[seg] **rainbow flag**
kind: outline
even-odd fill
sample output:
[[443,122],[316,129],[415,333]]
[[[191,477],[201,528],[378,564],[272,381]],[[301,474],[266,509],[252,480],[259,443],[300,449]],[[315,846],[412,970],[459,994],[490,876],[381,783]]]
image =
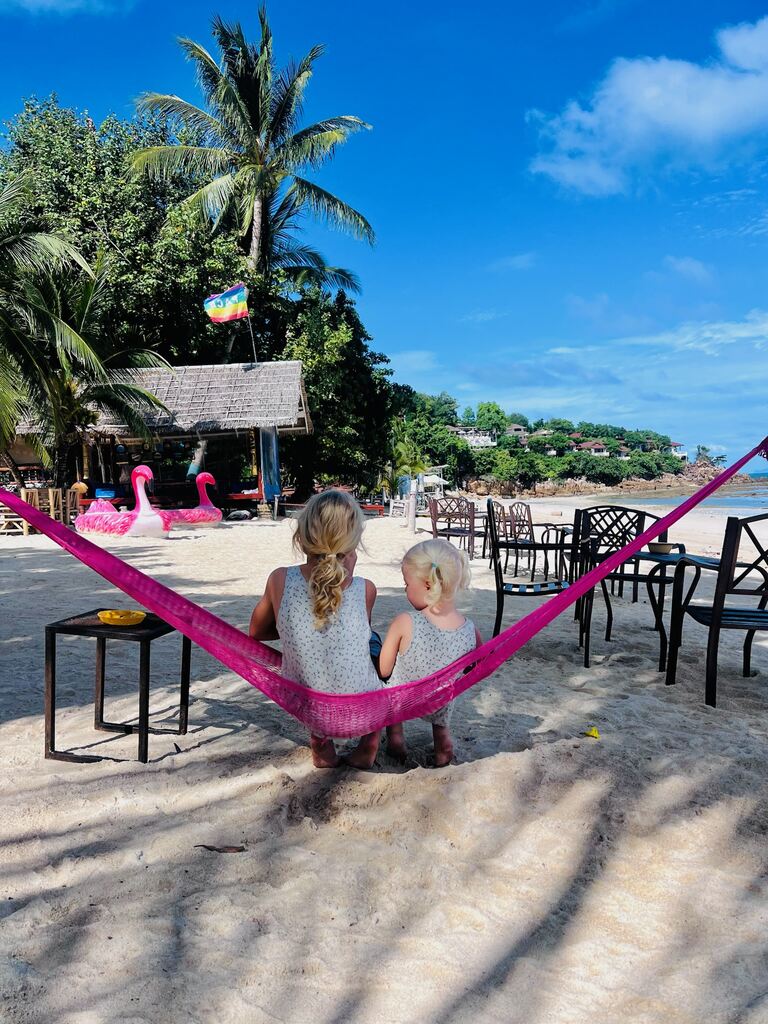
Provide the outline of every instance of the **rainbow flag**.
[[213,322],[222,323],[242,318],[249,317],[247,302],[248,291],[246,285],[241,282],[221,293],[209,296],[203,303],[205,310]]

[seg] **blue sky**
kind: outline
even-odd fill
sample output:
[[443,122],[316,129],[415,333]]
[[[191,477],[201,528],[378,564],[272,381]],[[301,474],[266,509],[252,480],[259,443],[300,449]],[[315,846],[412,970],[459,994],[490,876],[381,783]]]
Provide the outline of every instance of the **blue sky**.
[[[700,442],[736,457],[768,432],[768,2],[581,0],[533,5],[490,0],[473,6],[448,0],[379,4],[274,0],[269,9],[280,59],[301,55],[316,41],[328,45],[308,94],[306,118],[352,112],[372,123],[373,131],[356,137],[316,179],[365,212],[378,234],[374,249],[317,226],[307,232],[331,262],[353,268],[362,278],[361,313],[378,349],[390,356],[398,379],[426,392],[449,390],[463,405],[489,399],[533,417],[555,415],[655,428],[690,446]],[[0,120],[13,116],[24,96],[57,92],[62,102],[89,110],[93,117],[130,114],[134,97],[148,88],[198,99],[192,76],[174,40],[183,34],[208,44],[211,12],[239,18],[254,32],[256,4],[133,0],[0,0]]]

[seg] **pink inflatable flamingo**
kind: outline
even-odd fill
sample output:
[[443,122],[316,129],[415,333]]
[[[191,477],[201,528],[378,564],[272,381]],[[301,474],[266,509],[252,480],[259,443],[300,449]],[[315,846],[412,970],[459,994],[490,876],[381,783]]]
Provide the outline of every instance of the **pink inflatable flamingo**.
[[110,505],[108,510],[104,507],[110,504],[106,502],[95,502],[88,511],[77,516],[74,521],[77,532],[117,536],[167,537],[172,525],[171,519],[167,512],[161,511],[152,507],[147,496],[145,488],[146,482],[153,479],[153,472],[148,466],[138,465],[132,472],[131,476],[136,502],[134,510],[130,512],[117,512]]
[[173,525],[192,527],[198,528],[203,527],[212,527],[218,524],[222,519],[222,511],[211,503],[206,490],[207,485],[215,485],[215,479],[210,473],[202,472],[197,475],[196,483],[200,500],[198,506],[192,509],[186,509],[172,510],[167,513],[170,517]]

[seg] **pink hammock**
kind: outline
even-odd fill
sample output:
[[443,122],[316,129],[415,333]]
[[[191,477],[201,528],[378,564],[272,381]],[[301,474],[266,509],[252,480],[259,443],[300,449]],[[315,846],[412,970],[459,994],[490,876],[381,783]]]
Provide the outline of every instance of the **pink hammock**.
[[623,563],[724,484],[756,455],[768,458],[768,436],[759,445],[632,541],[563,591],[472,652],[427,678],[371,692],[338,695],[317,691],[283,677],[279,671],[281,655],[263,643],[254,640],[216,616],[48,517],[9,492],[0,488],[0,501],[133,599],[162,618],[306,725],[315,734],[339,737],[358,737],[392,724],[432,713],[489,675],[537,633]]

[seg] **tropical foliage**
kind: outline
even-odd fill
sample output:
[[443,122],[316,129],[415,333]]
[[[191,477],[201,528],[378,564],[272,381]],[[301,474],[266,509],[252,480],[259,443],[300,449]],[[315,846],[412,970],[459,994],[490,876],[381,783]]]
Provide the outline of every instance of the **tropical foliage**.
[[363,215],[336,196],[306,178],[303,173],[323,165],[351,135],[370,126],[353,115],[334,116],[301,128],[299,124],[306,89],[324,47],[315,45],[304,58],[279,70],[275,66],[272,35],[264,6],[258,11],[262,34],[258,44],[249,43],[239,22],[230,25],[217,16],[213,21],[213,34],[221,56],[218,61],[201,45],[187,38],[178,40],[188,60],[193,63],[206,106],[202,108],[171,94],[145,93],[138,102],[140,111],[165,117],[180,128],[178,144],[146,147],[133,155],[132,166],[137,174],[144,172],[161,181],[171,181],[182,172],[201,181],[181,206],[198,224],[208,223],[214,230],[234,226],[245,243],[250,271],[270,280],[278,269],[297,286],[308,283],[337,285],[350,289],[358,286],[351,272],[328,266],[320,253],[295,239],[298,217],[309,213],[372,243],[374,231]]

